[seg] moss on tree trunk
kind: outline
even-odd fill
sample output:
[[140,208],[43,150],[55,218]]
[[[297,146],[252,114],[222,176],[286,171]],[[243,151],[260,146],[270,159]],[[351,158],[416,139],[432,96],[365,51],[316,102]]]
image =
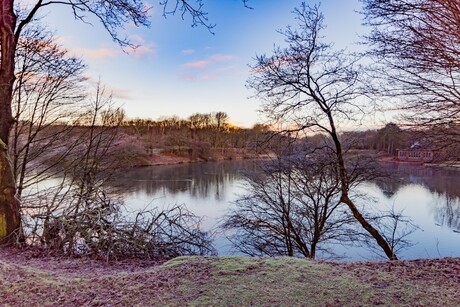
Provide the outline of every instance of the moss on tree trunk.
[[8,157],[8,152],[6,144],[0,139],[0,244],[8,244],[14,242],[18,233],[19,235],[21,225],[20,221],[19,202],[15,196],[16,189],[15,186],[15,182],[11,167],[11,164]]

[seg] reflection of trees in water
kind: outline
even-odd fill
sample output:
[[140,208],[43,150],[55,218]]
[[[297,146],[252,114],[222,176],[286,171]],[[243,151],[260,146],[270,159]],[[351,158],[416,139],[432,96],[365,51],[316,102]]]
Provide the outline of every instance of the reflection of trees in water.
[[256,166],[253,161],[222,161],[220,162],[196,163],[191,164],[171,165],[137,168],[124,171],[119,178],[114,184],[128,192],[143,192],[150,196],[169,194],[176,195],[187,190],[191,197],[200,198],[208,198],[211,194],[216,200],[220,200],[225,191],[226,187],[235,180],[239,179],[242,172],[254,170]]
[[[127,170],[120,174],[119,178],[115,183],[117,187],[126,192],[141,192],[151,196],[170,194],[174,196],[180,193],[186,192],[193,198],[204,198],[213,197],[219,201],[225,193],[226,187],[234,181],[239,179],[242,172],[253,171],[257,168],[253,161],[223,161],[216,162],[146,167]],[[387,198],[391,198],[404,186],[415,183],[424,186],[437,196],[436,201],[433,205],[433,213],[436,223],[450,227],[455,230],[460,230],[460,171],[428,167],[422,167],[417,165],[392,163],[384,165],[391,177],[375,182]]]
[[389,199],[395,195],[403,185],[399,180],[398,178],[383,178],[385,179],[376,180],[375,183],[386,197]]
[[445,194],[436,193],[437,200],[434,204],[433,210],[434,214],[434,218],[439,225],[445,225],[449,227],[455,231],[460,232],[460,198],[456,197],[451,197],[444,193]]
[[392,173],[391,177],[375,182],[386,197],[391,198],[401,188],[409,184],[418,184],[423,186],[429,190],[435,197],[435,201],[432,208],[435,221],[441,225],[445,225],[455,230],[460,231],[460,170],[456,170],[421,166],[417,165],[400,163],[400,164],[393,163],[389,164],[384,164],[385,168]]

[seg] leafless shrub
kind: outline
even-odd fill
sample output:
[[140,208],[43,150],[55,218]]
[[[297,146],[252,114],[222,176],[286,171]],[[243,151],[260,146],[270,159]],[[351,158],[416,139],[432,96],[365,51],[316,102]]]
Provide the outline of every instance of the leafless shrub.
[[100,256],[107,259],[132,257],[144,259],[151,259],[160,257],[167,258],[183,255],[211,255],[216,254],[211,244],[211,239],[208,234],[200,230],[200,220],[183,206],[176,206],[163,210],[156,208],[129,213],[121,203],[112,201],[102,193],[99,199],[93,200],[91,207],[87,207],[75,214],[72,207],[68,207],[60,214],[42,217],[34,216],[35,219],[44,218],[41,236],[35,231],[35,236],[40,239],[36,243],[43,247],[70,255],[85,255]]

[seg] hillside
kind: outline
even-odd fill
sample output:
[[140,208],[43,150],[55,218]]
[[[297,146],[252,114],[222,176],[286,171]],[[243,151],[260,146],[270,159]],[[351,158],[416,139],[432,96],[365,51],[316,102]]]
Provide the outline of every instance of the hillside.
[[133,261],[126,261],[108,264],[104,262],[87,259],[73,259],[45,257],[35,257],[29,253],[22,254],[3,250],[0,254],[0,303],[7,306],[155,306],[201,305],[248,306],[361,306],[365,305],[408,306],[460,306],[460,259],[418,260],[393,263],[387,262],[367,262],[345,263],[311,261],[288,258],[269,258],[223,257],[219,258],[197,257],[180,257],[161,264]]

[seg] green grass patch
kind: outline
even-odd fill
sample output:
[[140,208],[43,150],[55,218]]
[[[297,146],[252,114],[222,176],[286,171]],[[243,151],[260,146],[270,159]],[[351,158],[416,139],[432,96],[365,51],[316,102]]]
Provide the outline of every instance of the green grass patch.
[[331,263],[289,258],[205,257],[179,257],[160,266],[152,267],[131,272],[123,270],[118,273],[88,276],[88,274],[67,276],[65,271],[48,271],[31,267],[0,262],[0,301],[8,306],[33,306],[37,305],[52,306],[108,305],[121,306],[324,306],[460,306],[459,286],[460,260],[443,261],[383,263]]

